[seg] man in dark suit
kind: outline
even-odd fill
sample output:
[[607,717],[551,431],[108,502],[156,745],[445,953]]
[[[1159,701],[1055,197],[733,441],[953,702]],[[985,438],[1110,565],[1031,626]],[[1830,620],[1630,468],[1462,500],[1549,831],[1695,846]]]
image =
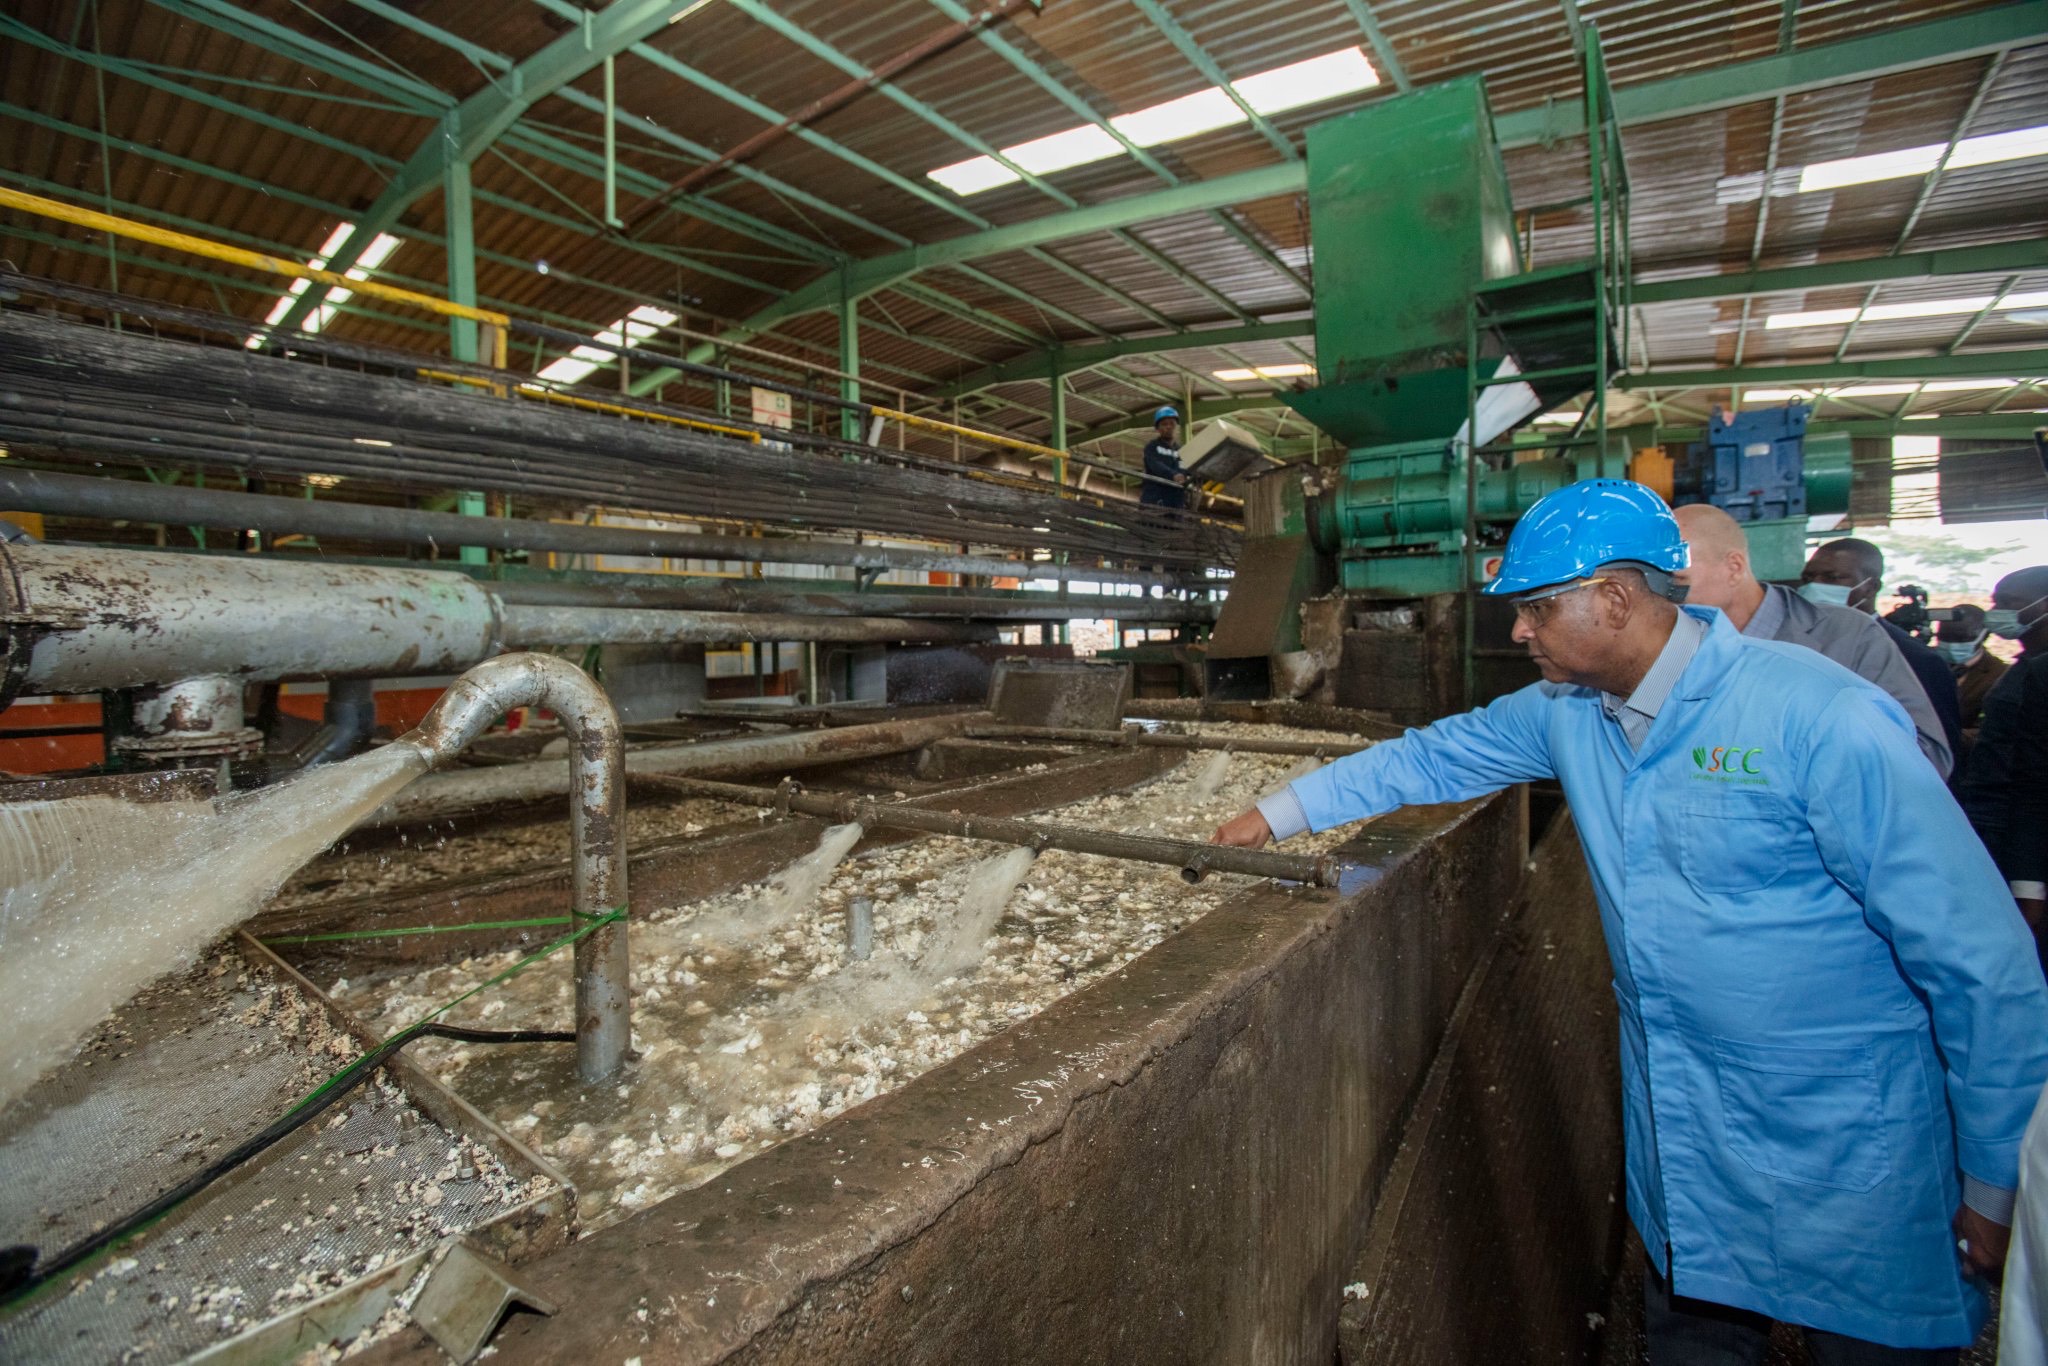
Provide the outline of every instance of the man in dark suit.
[[1997,584],[1985,624],[1993,634],[2020,642],[2023,653],[1985,697],[1983,725],[1957,792],[1965,813],[2005,877],[2021,911],[2040,939],[2048,926],[2048,800],[2048,566],[2034,566],[2007,576]]
[[[1857,538],[1841,538],[1824,544],[1814,551],[1801,576],[1799,595],[1823,604],[1845,606],[1875,617],[1877,598],[1882,587],[1884,560],[1879,546]],[[1961,706],[1956,682],[1944,659],[1891,622],[1877,619],[1926,693],[1943,730],[1951,755],[1959,752],[1962,742]]]

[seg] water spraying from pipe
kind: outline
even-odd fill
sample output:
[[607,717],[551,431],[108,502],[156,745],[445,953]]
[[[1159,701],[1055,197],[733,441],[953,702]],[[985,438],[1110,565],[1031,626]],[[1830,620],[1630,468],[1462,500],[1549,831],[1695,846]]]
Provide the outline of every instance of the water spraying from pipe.
[[1191,789],[1189,799],[1193,803],[1198,804],[1206,802],[1213,798],[1227,777],[1231,764],[1231,754],[1227,751],[1220,751],[1210,756],[1204,763]]
[[15,1099],[48,1069],[62,1062],[98,1023],[148,983],[193,961],[204,947],[254,913],[288,876],[430,765],[424,750],[399,742],[345,762],[312,769],[276,786],[206,802],[136,803],[100,796],[0,805],[0,1030],[10,1042],[0,1066],[0,1108]]
[[778,931],[815,912],[820,893],[865,833],[861,823],[850,822],[825,829],[816,848],[782,869],[768,881],[759,899],[716,911],[680,928],[689,936],[711,944],[752,940]]
[[1315,772],[1323,766],[1325,759],[1312,756],[1302,760],[1285,773],[1276,787],[1284,787],[1296,780]]
[[966,888],[954,913],[939,926],[922,959],[923,968],[941,978],[965,973],[981,963],[988,941],[1017,887],[1027,877],[1038,854],[1030,847],[1016,847],[982,861],[969,873]]

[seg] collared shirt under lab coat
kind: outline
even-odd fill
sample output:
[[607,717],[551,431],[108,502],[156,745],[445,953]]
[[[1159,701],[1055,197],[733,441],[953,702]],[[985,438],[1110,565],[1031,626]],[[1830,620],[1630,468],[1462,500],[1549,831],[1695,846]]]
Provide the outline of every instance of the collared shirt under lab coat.
[[1708,630],[1634,752],[1596,691],[1544,683],[1325,766],[1288,789],[1317,831],[1405,805],[1467,799],[1523,780],[1561,779],[1592,869],[1620,1005],[1629,1215],[1679,1293],[1866,1340],[1913,1348],[1968,1344],[1984,1317],[1982,1289],[1962,1277],[1951,1230],[1963,1172],[1994,1188],[2016,1185],[2020,1138],[2048,1070],[2048,996],[2018,911],[1894,701],[1810,649],[1742,638],[1714,609],[1684,608]]

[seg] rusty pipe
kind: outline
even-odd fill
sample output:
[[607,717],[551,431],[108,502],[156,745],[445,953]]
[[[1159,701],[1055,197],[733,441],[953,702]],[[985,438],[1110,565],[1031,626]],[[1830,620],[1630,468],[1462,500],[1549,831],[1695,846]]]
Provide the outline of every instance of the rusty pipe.
[[627,866],[623,844],[625,813],[624,745],[619,722],[607,697],[593,680],[563,659],[525,652],[489,660],[458,676],[420,723],[399,742],[415,744],[437,764],[450,761],[510,709],[540,705],[557,714],[570,735],[572,914],[579,929],[602,921],[575,944],[577,1057],[579,1075],[586,1083],[601,1080],[619,1068],[630,1043],[630,964],[626,921]]
[[1211,871],[1280,879],[1325,887],[1337,887],[1343,864],[1329,855],[1300,856],[1159,837],[1140,836],[1025,820],[943,812],[860,795],[808,793],[789,780],[777,788],[760,788],[687,777],[636,775],[634,782],[687,795],[861,824],[868,829],[890,827],[1039,849],[1053,848],[1175,867],[1185,882],[1198,883]]
[[943,643],[984,642],[996,639],[996,628],[971,622],[894,617],[834,616],[752,612],[709,612],[631,607],[602,607],[505,604],[501,606],[504,644],[513,649],[570,646],[602,642],[619,644],[730,643],[743,641]]
[[1113,731],[1015,725],[976,725],[966,731],[967,738],[1093,744],[1120,747],[1152,747],[1191,750],[1219,750],[1237,753],[1326,758],[1342,757],[1369,748],[1371,743],[1267,740],[1124,729]]

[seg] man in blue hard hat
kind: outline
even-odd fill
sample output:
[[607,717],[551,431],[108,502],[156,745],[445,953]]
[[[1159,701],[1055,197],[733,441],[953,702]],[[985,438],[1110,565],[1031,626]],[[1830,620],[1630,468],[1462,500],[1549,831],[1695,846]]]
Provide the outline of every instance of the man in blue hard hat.
[[1249,846],[1411,805],[1468,799],[1524,780],[1561,779],[1591,868],[1619,1000],[1629,1213],[1649,1253],[1644,1319],[1655,1366],[1762,1361],[1771,1319],[1802,1325],[1819,1362],[1942,1363],[1975,1337],[2005,1251],[2022,1132],[2048,1072],[2048,995],[2017,908],[1892,698],[1804,647],[1742,636],[1717,609],[1675,605],[1670,577],[1689,563],[1675,519],[1653,492],[1623,480],[1591,480],[1549,494],[1515,528],[1490,593],[1509,597],[1542,683],[1341,760],[1294,782],[1218,830],[1217,842]]
[[1139,500],[1142,504],[1167,508],[1183,508],[1187,506],[1187,476],[1180,465],[1178,436],[1179,414],[1172,406],[1161,406],[1154,413],[1155,438],[1145,446],[1143,454],[1143,472],[1152,477],[1142,483]]

